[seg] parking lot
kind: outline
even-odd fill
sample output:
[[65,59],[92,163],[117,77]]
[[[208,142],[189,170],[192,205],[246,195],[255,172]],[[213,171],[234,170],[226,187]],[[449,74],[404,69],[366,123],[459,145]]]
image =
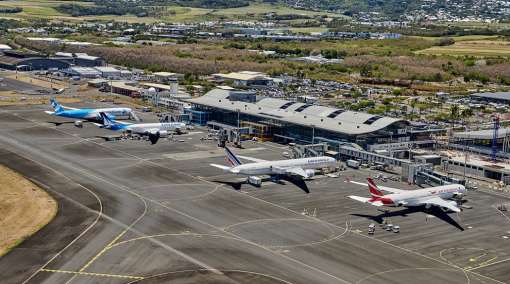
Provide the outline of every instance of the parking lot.
[[[172,139],[163,139],[154,146],[147,141],[129,140],[109,142],[100,137],[113,134],[88,123],[81,130],[68,123],[57,126],[52,122],[65,120],[45,115],[50,106],[0,107],[0,162],[19,172],[47,190],[59,203],[59,214],[49,225],[0,260],[0,273],[14,283],[169,283],[485,283],[510,283],[510,214],[496,210],[497,205],[510,202],[510,197],[499,193],[470,192],[467,198],[471,207],[458,214],[427,214],[421,211],[397,208],[386,214],[373,207],[348,199],[347,195],[367,196],[368,190],[347,180],[363,182],[367,177],[378,175],[374,171],[349,169],[340,173],[338,178],[317,176],[303,184],[264,182],[261,189],[244,183],[243,178],[224,174],[221,170],[211,167],[210,163],[225,164],[224,158],[215,141],[200,140],[208,131],[199,127]],[[272,160],[282,159],[286,146],[272,143],[244,142],[244,149],[233,150],[246,156]],[[378,223],[384,221],[400,226],[400,233],[385,231]],[[404,188],[414,187],[400,182],[388,181],[383,185]],[[366,234],[370,223],[377,224],[374,236]],[[145,121],[155,120],[152,114],[141,114]],[[77,104],[72,107],[98,106],[94,104]],[[306,195],[303,185],[311,192]]]

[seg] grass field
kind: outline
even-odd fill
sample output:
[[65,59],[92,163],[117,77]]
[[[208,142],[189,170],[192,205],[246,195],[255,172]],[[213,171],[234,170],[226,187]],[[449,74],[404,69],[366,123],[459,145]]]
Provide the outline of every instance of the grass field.
[[305,27],[301,28],[290,28],[290,29],[292,32],[303,33],[322,32],[327,32],[328,30],[328,28],[324,27]]
[[454,44],[449,46],[436,46],[416,52],[418,54],[438,55],[461,56],[491,57],[496,57],[500,56],[505,57],[510,57],[510,41],[496,40],[490,40],[487,39],[483,40],[472,40],[458,41]]
[[[486,40],[491,40],[496,39],[500,36],[494,35],[467,35],[463,36],[449,36],[449,38],[451,38],[455,40],[455,42],[469,41]],[[423,39],[432,41],[436,41],[443,37],[420,36],[409,36],[409,38]]]
[[510,28],[510,23],[495,23],[475,22],[448,22],[444,23],[438,23],[439,25],[452,26],[467,28],[478,28],[497,29],[506,29]]
[[57,212],[57,202],[44,191],[20,175],[5,167],[0,165],[0,213],[2,217],[0,221],[0,257],[29,236],[35,233],[53,219]]
[[14,14],[0,14],[0,17],[11,18],[21,18],[21,19],[33,17],[44,17],[42,18],[52,17],[67,16],[61,13],[54,9],[58,5],[66,3],[69,4],[74,3],[87,6],[94,5],[93,3],[89,2],[72,1],[52,0],[30,0],[26,1],[12,0],[8,0],[6,1],[0,1],[0,7],[18,7],[23,8],[22,12]]
[[21,19],[25,19],[33,17],[46,18],[57,20],[72,21],[91,20],[120,21],[134,23],[150,23],[162,21],[175,22],[188,22],[215,19],[219,18],[240,19],[249,19],[251,14],[260,15],[271,12],[281,15],[292,14],[311,16],[319,15],[340,16],[335,14],[295,9],[280,5],[274,5],[263,3],[253,3],[246,7],[223,9],[212,9],[172,6],[168,6],[169,15],[160,17],[137,17],[133,15],[120,16],[112,15],[94,16],[72,17],[70,15],[61,13],[54,8],[61,4],[75,3],[82,5],[95,5],[89,2],[58,0],[30,0],[26,1],[8,0],[6,1],[0,1],[0,7],[19,7],[23,8],[23,12],[12,14],[0,14],[0,18]]

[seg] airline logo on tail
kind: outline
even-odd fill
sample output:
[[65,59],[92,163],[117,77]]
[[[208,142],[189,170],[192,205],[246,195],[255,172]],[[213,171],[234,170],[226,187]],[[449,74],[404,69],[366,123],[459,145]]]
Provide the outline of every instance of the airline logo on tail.
[[383,192],[380,190],[374,182],[372,178],[367,178],[369,189],[371,196],[375,198],[384,196]]
[[103,121],[103,127],[106,128],[111,128],[116,125],[104,112],[101,112],[100,114]]
[[227,162],[233,167],[241,165],[243,163],[238,159],[240,158],[236,157],[234,153],[227,147],[225,147],[225,151],[226,157]]
[[56,114],[57,113],[64,111],[64,108],[57,102],[55,98],[51,98],[50,101],[51,105],[53,108]]

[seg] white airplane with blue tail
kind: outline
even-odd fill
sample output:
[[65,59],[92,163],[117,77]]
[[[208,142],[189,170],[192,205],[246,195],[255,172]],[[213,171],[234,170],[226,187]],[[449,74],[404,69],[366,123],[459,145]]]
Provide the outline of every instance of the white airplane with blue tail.
[[152,144],[156,144],[160,137],[167,137],[169,132],[175,132],[179,133],[186,127],[186,123],[176,122],[150,123],[139,123],[133,124],[125,122],[119,122],[111,119],[103,112],[101,112],[100,115],[104,124],[95,124],[99,126],[99,127],[116,131],[120,131],[137,134],[143,136],[147,136]]
[[59,104],[56,99],[52,98],[51,97],[50,101],[52,108],[53,106],[54,111],[44,111],[50,115],[68,118],[79,119],[75,121],[75,126],[80,127],[82,126],[82,120],[93,122],[102,123],[102,119],[100,113],[105,113],[110,119],[114,120],[118,117],[122,117],[137,118],[131,108],[120,107],[114,108],[88,108],[78,109],[69,107],[65,107]]

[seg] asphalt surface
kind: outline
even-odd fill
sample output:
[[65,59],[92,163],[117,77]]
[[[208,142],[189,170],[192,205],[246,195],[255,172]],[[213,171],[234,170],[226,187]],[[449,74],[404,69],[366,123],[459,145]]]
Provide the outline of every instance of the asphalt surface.
[[38,86],[34,85],[21,81],[20,81],[2,76],[4,74],[0,73],[0,86],[0,91],[17,91],[22,93],[31,94],[41,94],[40,91],[42,91],[48,93],[52,90],[51,89]]
[[[499,203],[510,202],[509,197],[498,193],[470,192],[468,200],[473,209],[466,209],[460,215],[433,213],[439,217],[399,208],[388,214],[386,220],[401,227],[400,234],[385,231],[378,226],[374,236],[368,236],[366,230],[369,223],[381,221],[381,213],[374,208],[348,199],[347,195],[367,195],[366,188],[346,182],[346,178],[361,181],[375,172],[350,170],[341,173],[339,178],[318,177],[303,184],[265,182],[261,189],[242,183],[239,177],[225,175],[208,163],[225,163],[214,142],[199,140],[205,135],[204,130],[195,130],[174,140],[163,139],[154,146],[145,141],[106,142],[98,137],[112,134],[88,123],[81,130],[70,124],[55,126],[53,122],[62,120],[42,113],[48,106],[0,107],[0,163],[16,170],[44,188],[59,201],[59,213],[51,223],[0,259],[0,274],[4,283],[432,283],[510,283],[510,216],[495,209]],[[283,146],[270,143],[245,143],[244,155],[268,159],[282,159]],[[387,182],[399,187],[409,187],[401,183]],[[142,114],[147,122],[151,117]],[[304,185],[311,193],[305,194]]]

